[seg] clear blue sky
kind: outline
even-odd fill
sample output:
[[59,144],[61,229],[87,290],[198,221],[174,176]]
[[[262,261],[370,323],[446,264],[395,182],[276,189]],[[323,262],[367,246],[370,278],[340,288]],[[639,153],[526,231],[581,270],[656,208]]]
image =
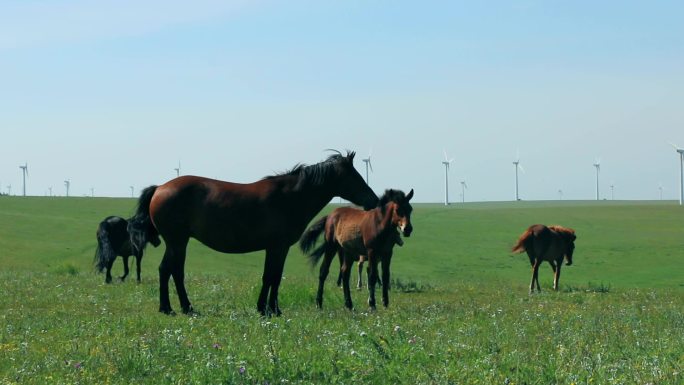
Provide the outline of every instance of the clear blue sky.
[[684,1],[486,1],[174,1],[0,1],[0,181],[3,193],[11,183],[13,194],[21,192],[21,164],[29,162],[28,195],[45,195],[51,185],[54,194],[65,195],[64,180],[71,179],[71,195],[89,195],[91,186],[99,196],[129,196],[131,184],[136,190],[171,179],[180,159],[182,172],[245,183],[302,163],[312,164],[327,157],[326,148],[357,150],[356,167],[363,172],[361,159],[372,149],[371,185],[378,193],[386,188],[415,189],[417,202],[443,202],[444,187],[443,150],[454,160],[450,172],[450,200],[460,201],[460,180],[467,180],[466,201],[514,199],[514,165],[517,151],[526,173],[520,175],[520,196],[526,200],[557,199],[562,188],[564,199],[594,199],[595,190],[594,160],[601,157],[601,198],[609,198],[612,183],[616,199],[658,199],[661,183],[665,200],[678,198],[678,156],[668,142],[684,145]]

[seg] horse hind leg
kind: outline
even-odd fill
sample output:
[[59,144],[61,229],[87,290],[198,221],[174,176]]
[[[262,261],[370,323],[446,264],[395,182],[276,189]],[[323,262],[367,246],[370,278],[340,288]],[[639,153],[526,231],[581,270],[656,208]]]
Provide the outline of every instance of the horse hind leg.
[[120,277],[119,278],[121,282],[124,282],[129,273],[129,269],[128,262],[129,256],[125,255],[127,256],[122,256],[124,269],[124,274]]
[[[329,269],[335,254],[336,250],[333,248],[328,248],[325,252],[323,261],[322,261],[319,272],[319,283],[317,291],[316,300],[316,304],[319,309],[322,308],[324,287],[325,281],[329,273]],[[342,260],[342,256],[340,253],[340,269],[337,282],[338,286],[342,286],[344,277],[342,268],[345,262]]]
[[[279,317],[282,313],[278,305],[278,293],[284,267],[285,260],[288,252],[289,247],[283,247],[285,248],[267,249],[264,268],[264,272],[262,276],[262,288],[257,305],[257,310],[263,315],[274,314]],[[265,306],[268,299],[268,308]]]
[[107,262],[106,269],[106,274],[105,283],[109,284],[110,283],[112,282],[112,278],[111,271],[115,258],[113,258]]
[[534,293],[535,282],[536,283],[536,287],[538,292],[542,292],[541,291],[538,280],[538,272],[541,261],[539,260],[535,260],[535,261],[532,268],[532,279],[530,285],[530,294]]
[[170,304],[169,295],[169,279],[173,276],[180,302],[184,313],[188,313],[192,311],[192,307],[188,299],[186,290],[184,284],[184,268],[186,249],[188,238],[185,238],[184,241],[178,241],[172,244],[167,239],[167,246],[161,262],[159,266],[160,288],[160,304],[159,311],[166,314],[174,314]]
[[363,271],[363,267],[365,260],[364,256],[359,256],[358,260],[358,264],[357,268],[358,272],[357,289],[362,289],[363,286],[362,281]]
[[137,279],[137,283],[140,283],[141,281],[141,264],[142,254],[140,254],[135,256],[136,258],[136,269]]

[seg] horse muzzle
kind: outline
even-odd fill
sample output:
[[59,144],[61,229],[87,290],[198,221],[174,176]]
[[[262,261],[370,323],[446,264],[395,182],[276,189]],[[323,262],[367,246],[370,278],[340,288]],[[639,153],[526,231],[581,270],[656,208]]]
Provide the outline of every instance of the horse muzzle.
[[406,225],[408,226],[403,226],[401,227],[402,235],[405,237],[410,237],[411,233],[412,233],[413,229],[411,225]]

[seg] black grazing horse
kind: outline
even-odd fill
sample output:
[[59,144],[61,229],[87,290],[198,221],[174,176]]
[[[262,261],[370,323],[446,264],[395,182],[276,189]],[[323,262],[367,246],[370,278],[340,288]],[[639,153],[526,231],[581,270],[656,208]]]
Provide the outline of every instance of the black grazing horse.
[[[106,269],[106,277],[105,282],[108,283],[112,282],[111,269],[117,256],[122,256],[124,265],[124,275],[118,278],[123,282],[129,273],[128,259],[132,254],[136,259],[137,281],[140,282],[141,262],[144,250],[135,247],[128,230],[129,223],[126,219],[116,216],[109,216],[99,223],[96,235],[98,243],[95,254],[94,261],[97,271],[101,272]],[[158,237],[153,237],[149,240],[155,247],[159,245],[160,241]]]
[[327,160],[310,166],[299,165],[287,173],[266,177],[253,183],[244,184],[221,181],[195,176],[183,176],[172,180],[160,186],[151,186],[142,191],[135,217],[135,231],[144,231],[161,235],[167,246],[159,268],[160,284],[160,313],[172,313],[168,289],[169,278],[173,277],[183,313],[193,312],[184,284],[186,248],[191,236],[212,249],[226,253],[245,253],[260,250],[266,251],[261,291],[257,303],[257,310],[262,314],[281,314],[278,304],[278,291],[285,261],[290,246],[296,243],[309,222],[333,197],[338,196],[367,208],[376,207],[378,198],[353,166],[354,153],[350,152],[345,156],[339,153],[330,156]]

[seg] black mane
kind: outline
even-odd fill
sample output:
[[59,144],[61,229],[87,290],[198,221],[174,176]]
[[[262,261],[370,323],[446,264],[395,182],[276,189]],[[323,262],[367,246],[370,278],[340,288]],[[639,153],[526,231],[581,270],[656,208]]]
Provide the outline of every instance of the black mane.
[[400,204],[406,199],[406,195],[402,190],[387,189],[382,196],[378,202],[378,207],[380,207],[383,213],[386,205],[390,202],[394,202]]
[[271,179],[286,176],[298,176],[298,181],[296,185],[296,189],[306,186],[317,186],[322,184],[331,177],[334,173],[337,165],[350,159],[356,154],[348,151],[346,157],[337,151],[337,153],[329,156],[326,160],[312,165],[298,164],[294,166],[291,170],[264,177],[263,179]]

